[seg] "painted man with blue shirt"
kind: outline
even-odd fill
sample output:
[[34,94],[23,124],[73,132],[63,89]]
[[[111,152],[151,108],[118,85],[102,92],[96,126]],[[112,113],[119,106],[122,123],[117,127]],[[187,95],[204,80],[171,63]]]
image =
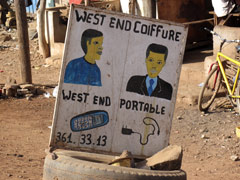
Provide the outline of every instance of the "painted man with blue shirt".
[[168,50],[165,46],[153,43],[148,46],[146,53],[146,59],[145,61],[148,74],[145,76],[135,76],[131,77],[127,84],[126,92],[127,91],[137,93],[142,95],[160,98],[171,100],[172,96],[172,90],[173,92],[172,85],[158,77],[158,73],[159,74],[166,63],[167,56],[168,54]]
[[96,86],[102,86],[101,79],[101,72],[99,68],[96,63],[96,60],[99,60],[102,54],[103,46],[102,48],[103,40],[103,36],[102,32],[92,29],[88,29],[83,32],[81,39],[81,46],[85,54],[85,56],[72,60],[69,62],[65,70],[64,81],[64,83],[79,84],[89,85]]

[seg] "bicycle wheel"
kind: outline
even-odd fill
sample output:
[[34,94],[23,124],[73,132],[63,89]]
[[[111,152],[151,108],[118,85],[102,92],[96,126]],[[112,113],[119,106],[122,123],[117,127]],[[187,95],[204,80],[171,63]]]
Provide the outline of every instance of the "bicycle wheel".
[[218,66],[214,66],[210,72],[207,78],[204,83],[199,96],[198,103],[198,109],[201,111],[207,111],[213,102],[215,98],[220,87],[221,83],[222,76],[220,71],[218,70]]
[[[236,107],[239,114],[240,114],[240,99],[238,98],[236,98],[236,101],[237,107]],[[240,96],[240,83],[239,81],[237,87],[236,92],[236,96]]]

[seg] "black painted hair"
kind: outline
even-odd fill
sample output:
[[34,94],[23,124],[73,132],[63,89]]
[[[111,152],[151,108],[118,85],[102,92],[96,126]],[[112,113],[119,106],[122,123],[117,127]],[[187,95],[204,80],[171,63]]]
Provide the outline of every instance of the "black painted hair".
[[88,40],[91,44],[91,39],[94,38],[103,36],[103,33],[97,30],[92,29],[88,29],[86,30],[82,33],[81,42],[81,46],[85,54],[87,53],[87,42]]
[[155,52],[153,53],[158,53],[165,54],[165,58],[164,61],[165,59],[165,63],[168,55],[168,48],[165,46],[159,44],[155,44],[153,43],[149,45],[146,51],[146,57],[148,57],[150,53],[150,51]]

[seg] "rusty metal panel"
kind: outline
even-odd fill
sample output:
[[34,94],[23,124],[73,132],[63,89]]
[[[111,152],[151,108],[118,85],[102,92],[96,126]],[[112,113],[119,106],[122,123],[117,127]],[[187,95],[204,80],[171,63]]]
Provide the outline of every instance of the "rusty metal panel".
[[[212,8],[211,1],[205,0],[167,0],[169,1],[163,0],[159,0],[158,3],[158,13],[159,19],[167,20],[176,22],[181,23],[207,19],[211,17],[212,17],[208,12],[213,9]],[[206,22],[204,23],[194,24],[189,26],[188,37],[187,42],[188,40],[188,43],[198,42],[206,40],[209,38],[208,33],[207,33],[203,30],[203,26],[204,27],[214,26],[209,23],[210,22]]]
[[211,4],[211,1],[201,0],[169,0],[167,1],[163,0],[159,0],[158,3],[158,7],[159,11],[158,13],[159,19],[169,20],[170,21],[179,22],[183,23],[184,22],[188,22],[198,20],[205,19],[211,15],[208,14],[209,8],[209,4]]
[[168,145],[174,108],[177,92],[178,83],[186,40],[187,32],[187,26],[171,22],[139,17],[91,8],[72,5],[71,8],[60,78],[59,89],[55,108],[53,125],[51,135],[50,146],[58,148],[93,151],[100,151],[108,153],[120,153],[124,150],[130,151],[133,155],[140,156],[150,156]]

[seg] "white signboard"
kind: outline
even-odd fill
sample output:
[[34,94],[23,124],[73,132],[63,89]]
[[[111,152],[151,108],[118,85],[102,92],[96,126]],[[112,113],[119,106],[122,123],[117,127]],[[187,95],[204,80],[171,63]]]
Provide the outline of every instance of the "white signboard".
[[104,11],[97,9],[78,6],[72,6],[71,8],[64,54],[61,71],[58,95],[55,110],[50,146],[57,148],[76,149],[76,150],[103,151],[109,153],[120,153],[124,150],[130,151],[133,155],[140,156],[149,156],[159,151],[168,145],[172,120],[176,98],[178,83],[186,40],[187,32],[187,28],[183,25],[170,22],[146,18],[142,18],[114,12]]

